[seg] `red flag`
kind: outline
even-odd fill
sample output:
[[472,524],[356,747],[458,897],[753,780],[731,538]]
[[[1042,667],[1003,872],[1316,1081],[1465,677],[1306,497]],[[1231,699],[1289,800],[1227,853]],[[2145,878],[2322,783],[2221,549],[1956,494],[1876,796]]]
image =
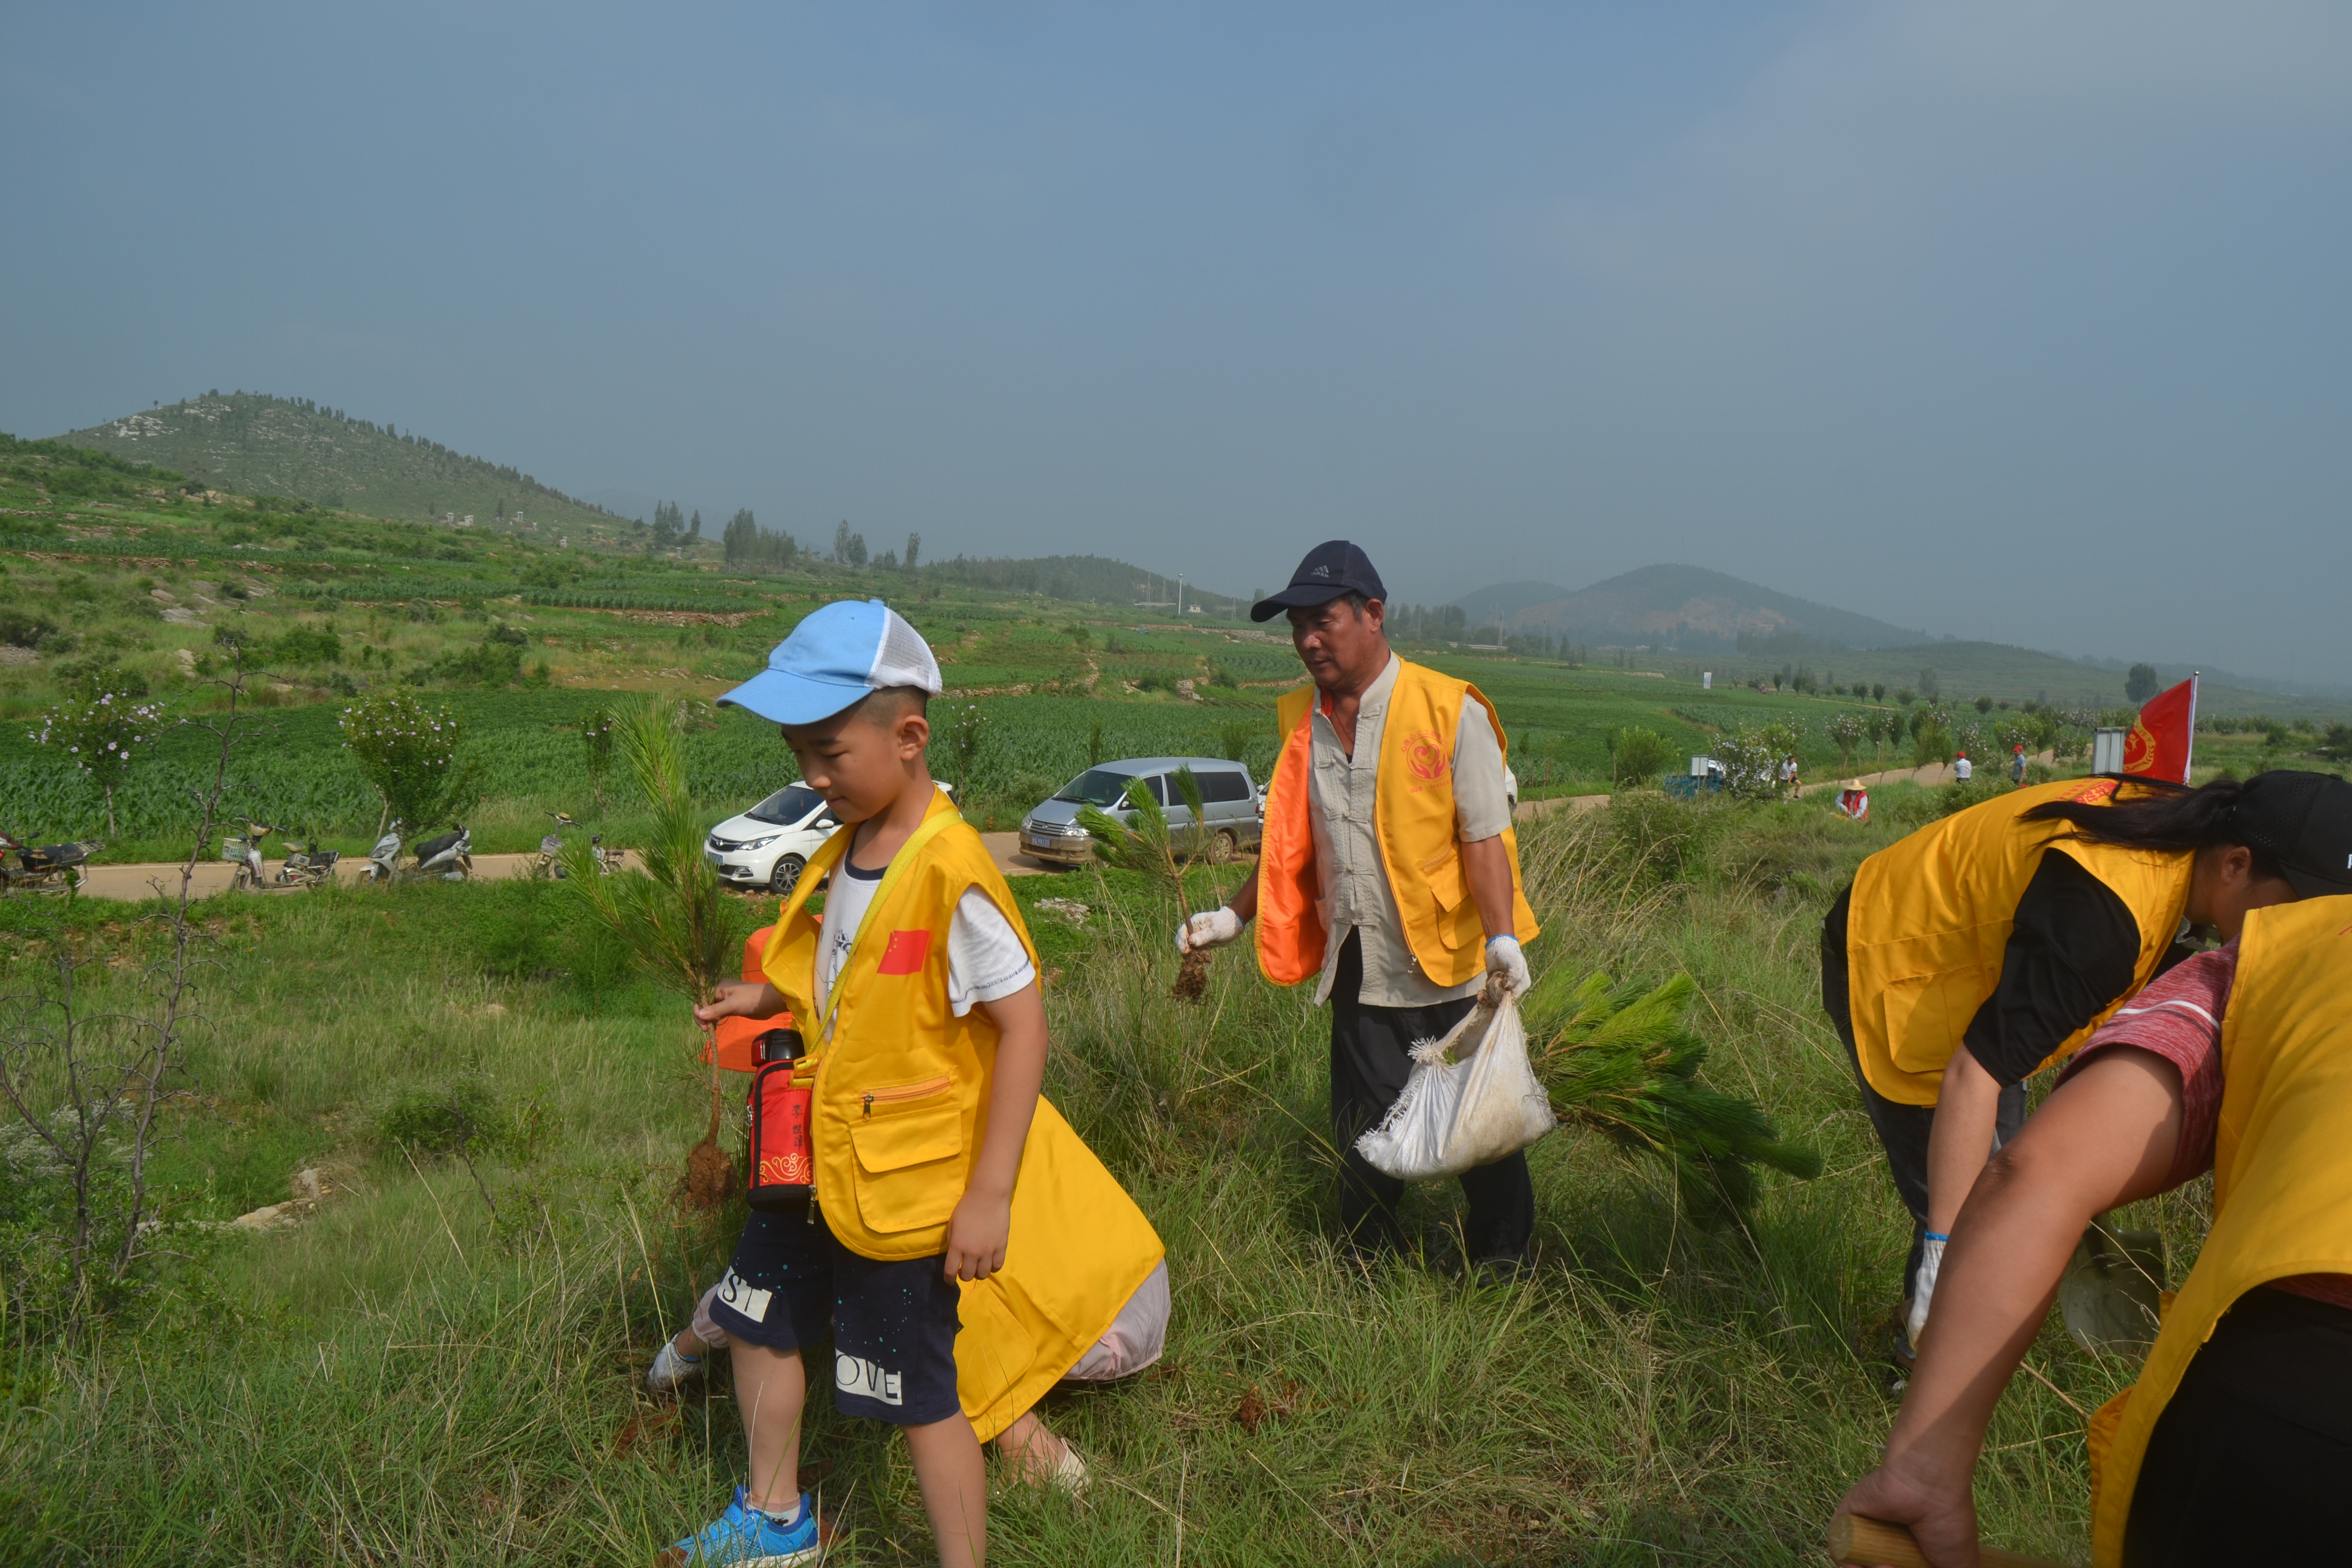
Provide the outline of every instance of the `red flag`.
[[2192,752],[2198,678],[2193,674],[2191,679],[2158,694],[2141,708],[2126,741],[2124,773],[2188,784]]

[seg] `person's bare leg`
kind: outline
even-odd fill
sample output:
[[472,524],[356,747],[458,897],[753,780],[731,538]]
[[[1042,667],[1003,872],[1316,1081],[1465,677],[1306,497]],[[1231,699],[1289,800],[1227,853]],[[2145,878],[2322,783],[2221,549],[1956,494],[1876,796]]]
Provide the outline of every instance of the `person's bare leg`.
[[994,1439],[1000,1456],[1011,1465],[1018,1479],[1030,1484],[1043,1484],[1055,1480],[1064,1457],[1070,1451],[1066,1442],[1049,1430],[1033,1409],[1018,1418]]
[[680,1330],[670,1343],[676,1354],[692,1361],[701,1361],[712,1348],[718,1348],[706,1344],[691,1325]]
[[800,1496],[797,1468],[805,1384],[803,1362],[798,1351],[777,1351],[730,1336],[736,1399],[741,1410],[751,1458],[746,1500],[751,1506],[782,1515],[796,1510]]
[[905,1429],[942,1568],[982,1568],[985,1562],[986,1501],[984,1463],[980,1443],[967,1417],[959,1412],[945,1420]]

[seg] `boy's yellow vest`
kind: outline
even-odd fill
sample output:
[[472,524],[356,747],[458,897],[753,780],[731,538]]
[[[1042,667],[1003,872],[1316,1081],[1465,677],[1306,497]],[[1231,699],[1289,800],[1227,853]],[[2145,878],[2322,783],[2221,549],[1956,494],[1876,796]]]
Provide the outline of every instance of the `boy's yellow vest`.
[[[1452,763],[1464,700],[1475,698],[1486,710],[1500,748],[1506,734],[1494,707],[1473,685],[1402,660],[1386,714],[1376,778],[1375,831],[1388,880],[1399,909],[1407,942],[1425,979],[1439,986],[1458,986],[1483,973],[1485,931],[1464,875],[1457,839]],[[1255,946],[1262,971],[1274,984],[1291,985],[1321,973],[1328,939],[1316,905],[1320,889],[1311,816],[1312,708],[1318,690],[1312,685],[1284,694],[1276,707],[1282,747],[1267,786],[1259,868]],[[1511,864],[1516,937],[1530,942],[1540,929],[1521,891],[1515,831],[1507,825],[1501,836]]]
[[[941,793],[877,886],[822,1019],[813,1005],[819,927],[805,900],[848,851],[855,829],[837,831],[811,859],[780,919],[761,966],[803,1024],[813,1051],[813,1123],[818,1206],[833,1233],[849,1251],[877,1259],[934,1258],[945,1251],[948,1220],[966,1190],[982,1142],[999,1031],[980,1008],[956,1018],[948,1000],[948,930],[963,892],[977,886],[998,906],[1036,961],[1024,921],[981,840]],[[961,1402],[984,1441],[1023,1413],[1103,1334],[1164,1253],[1142,1212],[1052,1105],[1040,1097],[1016,1179],[1005,1267],[985,1280],[963,1285],[957,1355]]]
[[2155,1425],[2194,1356],[2228,1309],[2244,1293],[2269,1281],[2305,1274],[2352,1274],[2352,895],[2258,909],[2248,915],[2221,1037],[2224,1091],[2215,1148],[2213,1222],[2196,1264],[2166,1318],[2137,1384],[2102,1407],[2090,1424],[2095,1564],[2118,1565],[2138,1470]]
[[2063,1059],[2124,1000],[2147,984],[2175,937],[2187,905],[2194,853],[2142,851],[2070,839],[2066,822],[2024,822],[2024,812],[2045,802],[2071,798],[2106,805],[2116,787],[2114,780],[2069,781],[2014,791],[1920,829],[1864,861],[1852,889],[1848,923],[1849,996],[1856,1050],[1866,1079],[1879,1094],[1900,1104],[1935,1105],[1942,1075],[1977,1011],[1997,988],[2017,907],[2046,850],[2073,857],[2123,900],[2139,926],[2140,950],[2130,991],[2065,1039],[2042,1066]]

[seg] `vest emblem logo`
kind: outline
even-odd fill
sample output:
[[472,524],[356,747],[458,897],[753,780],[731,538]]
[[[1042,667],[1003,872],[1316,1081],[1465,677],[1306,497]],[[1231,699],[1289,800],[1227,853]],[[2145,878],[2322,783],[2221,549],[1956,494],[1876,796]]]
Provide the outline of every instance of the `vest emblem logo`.
[[2108,804],[2118,787],[2118,781],[2111,779],[2095,779],[2071,798],[2077,804]]
[[1413,776],[1426,783],[1435,783],[1448,773],[1451,760],[1440,744],[1440,739],[1434,731],[1423,730],[1412,732],[1403,738],[1402,742],[1407,768]]
[[919,973],[927,961],[931,936],[929,930],[896,930],[890,933],[877,972],[880,975],[899,975]]

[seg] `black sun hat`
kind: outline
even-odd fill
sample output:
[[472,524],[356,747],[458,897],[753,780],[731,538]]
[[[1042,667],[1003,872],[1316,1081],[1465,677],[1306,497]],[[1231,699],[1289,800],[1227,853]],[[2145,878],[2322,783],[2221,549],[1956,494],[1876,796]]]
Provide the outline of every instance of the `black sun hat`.
[[1265,622],[1290,609],[1317,607],[1349,592],[1360,593],[1369,600],[1387,601],[1385,587],[1364,551],[1349,542],[1339,540],[1320,543],[1306,554],[1286,588],[1255,603],[1250,610],[1253,622]]
[[2231,826],[2237,839],[2272,859],[2303,898],[2352,894],[2352,784],[2332,774],[2294,770],[2273,770],[2247,780],[2234,806]]

